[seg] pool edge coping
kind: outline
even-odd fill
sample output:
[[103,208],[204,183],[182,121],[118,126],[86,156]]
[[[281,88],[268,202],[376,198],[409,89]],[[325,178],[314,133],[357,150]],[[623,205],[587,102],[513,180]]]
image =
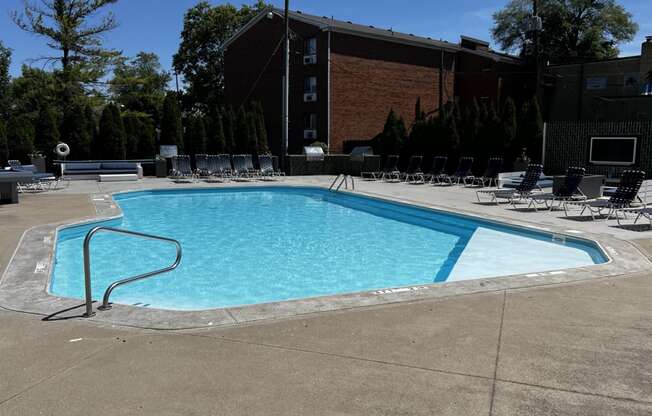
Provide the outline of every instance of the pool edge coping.
[[[392,202],[523,229],[527,231],[560,235],[577,240],[584,240],[596,245],[608,259],[606,263],[577,268],[461,281],[399,287],[232,307],[190,311],[180,311],[115,304],[111,310],[101,312],[86,320],[121,326],[166,330],[176,330],[225,326],[286,318],[308,314],[417,301],[462,295],[479,294],[505,290],[514,290],[608,278],[623,277],[647,270],[652,263],[634,243],[603,234],[583,233],[579,236],[549,227],[539,227],[527,222],[489,216],[481,217],[477,214],[463,209],[455,212],[447,208],[418,201],[360,191],[351,192],[340,191],[345,194],[356,195],[387,202]],[[65,228],[122,218],[122,210],[114,199],[114,195],[137,192],[152,192],[170,190],[217,189],[251,187],[251,184],[232,184],[205,188],[187,187],[153,188],[88,194],[95,211],[95,216],[80,219],[30,227],[23,234],[0,279],[0,307],[10,310],[49,316],[59,313],[69,317],[71,311],[77,316],[82,312],[83,300],[55,296],[49,292],[58,232]],[[256,187],[327,188],[319,185],[271,184],[258,185]],[[45,261],[47,268],[46,273],[37,271]]]

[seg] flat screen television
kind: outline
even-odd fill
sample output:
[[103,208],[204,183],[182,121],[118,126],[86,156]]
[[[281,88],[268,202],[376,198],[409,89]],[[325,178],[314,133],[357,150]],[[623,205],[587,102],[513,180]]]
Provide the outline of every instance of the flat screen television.
[[591,137],[590,142],[590,147],[589,162],[596,165],[630,166],[636,164],[637,152],[637,137]]

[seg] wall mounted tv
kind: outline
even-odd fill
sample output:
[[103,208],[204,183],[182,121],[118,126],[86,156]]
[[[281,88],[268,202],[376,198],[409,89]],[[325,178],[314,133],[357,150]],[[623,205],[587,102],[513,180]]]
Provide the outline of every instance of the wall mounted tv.
[[637,153],[638,137],[590,137],[590,144],[589,163],[597,165],[630,166],[636,164],[637,158]]

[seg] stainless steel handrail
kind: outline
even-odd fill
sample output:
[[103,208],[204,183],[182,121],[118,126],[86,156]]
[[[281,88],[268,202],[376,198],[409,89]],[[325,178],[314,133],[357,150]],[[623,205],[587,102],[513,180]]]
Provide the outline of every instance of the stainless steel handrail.
[[176,258],[173,264],[165,268],[124,279],[114,282],[109,285],[104,293],[102,305],[97,309],[104,310],[110,309],[109,298],[113,290],[119,286],[160,274],[168,272],[177,268],[181,261],[182,255],[182,249],[180,243],[174,239],[136,232],[117,228],[98,226],[89,231],[85,238],[83,248],[84,264],[85,286],[85,297],[86,311],[83,317],[90,317],[95,314],[92,309],[91,271],[90,260],[90,243],[93,236],[99,232],[109,232],[128,235],[153,240],[162,241],[174,244],[176,247]]
[[[349,188],[349,181],[350,179],[351,183],[352,190],[355,190],[355,185],[353,177],[351,175],[339,174],[332,183],[330,187],[329,186],[329,191],[332,191],[336,184],[338,184],[335,190],[335,191],[339,191],[342,186],[343,185],[344,185],[346,190],[350,189]],[[339,180],[339,185],[338,183]]]

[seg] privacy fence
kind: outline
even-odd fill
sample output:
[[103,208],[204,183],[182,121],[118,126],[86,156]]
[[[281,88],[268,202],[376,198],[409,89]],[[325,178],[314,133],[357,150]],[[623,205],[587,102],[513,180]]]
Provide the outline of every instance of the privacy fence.
[[[545,173],[550,175],[563,174],[569,166],[579,166],[586,167],[588,173],[606,175],[610,177],[618,177],[622,170],[630,168],[639,168],[647,172],[648,177],[652,177],[652,121],[634,121],[612,122],[584,121],[560,121],[547,123],[545,139]],[[631,166],[619,166],[599,164],[590,162],[591,137],[637,137],[635,164]]]

